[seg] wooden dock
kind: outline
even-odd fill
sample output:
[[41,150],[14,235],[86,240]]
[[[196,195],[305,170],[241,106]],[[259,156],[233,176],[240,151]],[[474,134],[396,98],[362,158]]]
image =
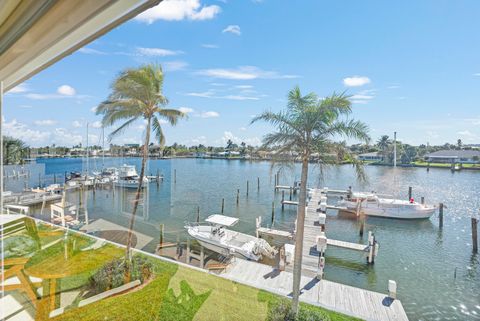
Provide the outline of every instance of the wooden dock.
[[[389,321],[409,321],[400,301],[391,299],[387,295],[325,280],[319,280],[314,277],[302,276],[301,283],[301,291],[300,300],[304,302],[366,320]],[[292,273],[278,270],[267,265],[236,258],[224,272],[219,275],[231,280],[278,294],[291,297],[293,277]]]

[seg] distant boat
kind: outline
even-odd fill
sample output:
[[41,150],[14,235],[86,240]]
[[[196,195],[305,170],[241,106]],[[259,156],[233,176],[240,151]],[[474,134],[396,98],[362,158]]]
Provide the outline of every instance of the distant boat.
[[109,168],[105,168],[101,171],[97,171],[92,173],[94,174],[96,179],[100,182],[105,183],[113,182],[117,180],[119,175],[119,171],[117,168],[113,167],[107,167]]
[[368,216],[384,217],[388,218],[405,219],[425,219],[430,218],[437,208],[432,205],[423,204],[416,202],[413,200],[402,200],[391,198],[383,198],[374,193],[352,193],[351,196],[341,200],[339,203],[340,206],[345,206],[349,212],[355,213],[358,215],[362,213]]
[[[134,165],[124,165],[119,168],[118,173],[118,179],[114,180],[114,184],[116,187],[133,188],[138,188],[139,182],[140,182],[140,178],[138,174]],[[142,188],[146,186],[149,182],[149,179],[147,177],[143,177],[143,181]]]
[[260,260],[263,255],[273,258],[278,252],[268,244],[265,240],[246,234],[227,229],[226,227],[230,227],[238,223],[240,219],[217,214],[209,216],[205,221],[210,224],[200,224],[185,226],[189,235],[197,240],[204,247],[227,257],[232,255],[241,258],[256,261]]

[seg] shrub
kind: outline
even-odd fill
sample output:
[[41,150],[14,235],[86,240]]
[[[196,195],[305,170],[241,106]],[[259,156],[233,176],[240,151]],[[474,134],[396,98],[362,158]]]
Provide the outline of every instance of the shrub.
[[[124,259],[116,259],[107,263],[89,278],[89,288],[92,295],[94,295],[120,286],[125,284],[125,279],[126,263]],[[150,278],[152,274],[152,263],[143,256],[134,256],[131,263],[131,281],[139,280],[143,283],[145,280]]]

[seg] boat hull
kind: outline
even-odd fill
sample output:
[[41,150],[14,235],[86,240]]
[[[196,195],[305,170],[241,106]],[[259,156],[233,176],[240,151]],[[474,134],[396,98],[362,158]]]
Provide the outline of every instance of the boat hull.
[[[361,213],[368,216],[389,218],[398,219],[405,219],[409,220],[416,219],[429,219],[435,212],[436,208],[433,206],[429,206],[416,203],[414,204],[392,204],[386,203],[379,205],[376,203],[362,203],[360,210]],[[357,211],[357,203],[345,201],[342,205],[346,205],[347,211],[354,213],[358,212]]]

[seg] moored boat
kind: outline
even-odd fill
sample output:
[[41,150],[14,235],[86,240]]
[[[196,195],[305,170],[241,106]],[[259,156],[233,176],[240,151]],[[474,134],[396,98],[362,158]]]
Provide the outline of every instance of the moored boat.
[[225,227],[230,227],[238,223],[240,219],[217,214],[209,216],[205,221],[209,224],[198,224],[185,226],[189,235],[197,240],[200,244],[206,248],[225,256],[234,256],[245,259],[256,261],[260,260],[262,256],[273,257],[276,255],[277,251],[264,240],[253,236],[228,229]]
[[347,211],[355,213],[358,215],[361,213],[368,216],[372,216],[401,219],[426,219],[430,218],[437,208],[433,205],[423,204],[414,201],[413,199],[409,200],[403,200],[391,198],[380,197],[374,193],[352,193],[350,197],[340,200],[339,205],[346,207]]
[[[134,165],[127,165],[125,164],[119,168],[118,173],[118,178],[114,181],[114,185],[118,187],[131,188],[138,188],[139,182],[140,182],[140,178],[136,170]],[[149,179],[147,177],[143,177],[143,181],[142,188],[146,186],[149,182]]]

